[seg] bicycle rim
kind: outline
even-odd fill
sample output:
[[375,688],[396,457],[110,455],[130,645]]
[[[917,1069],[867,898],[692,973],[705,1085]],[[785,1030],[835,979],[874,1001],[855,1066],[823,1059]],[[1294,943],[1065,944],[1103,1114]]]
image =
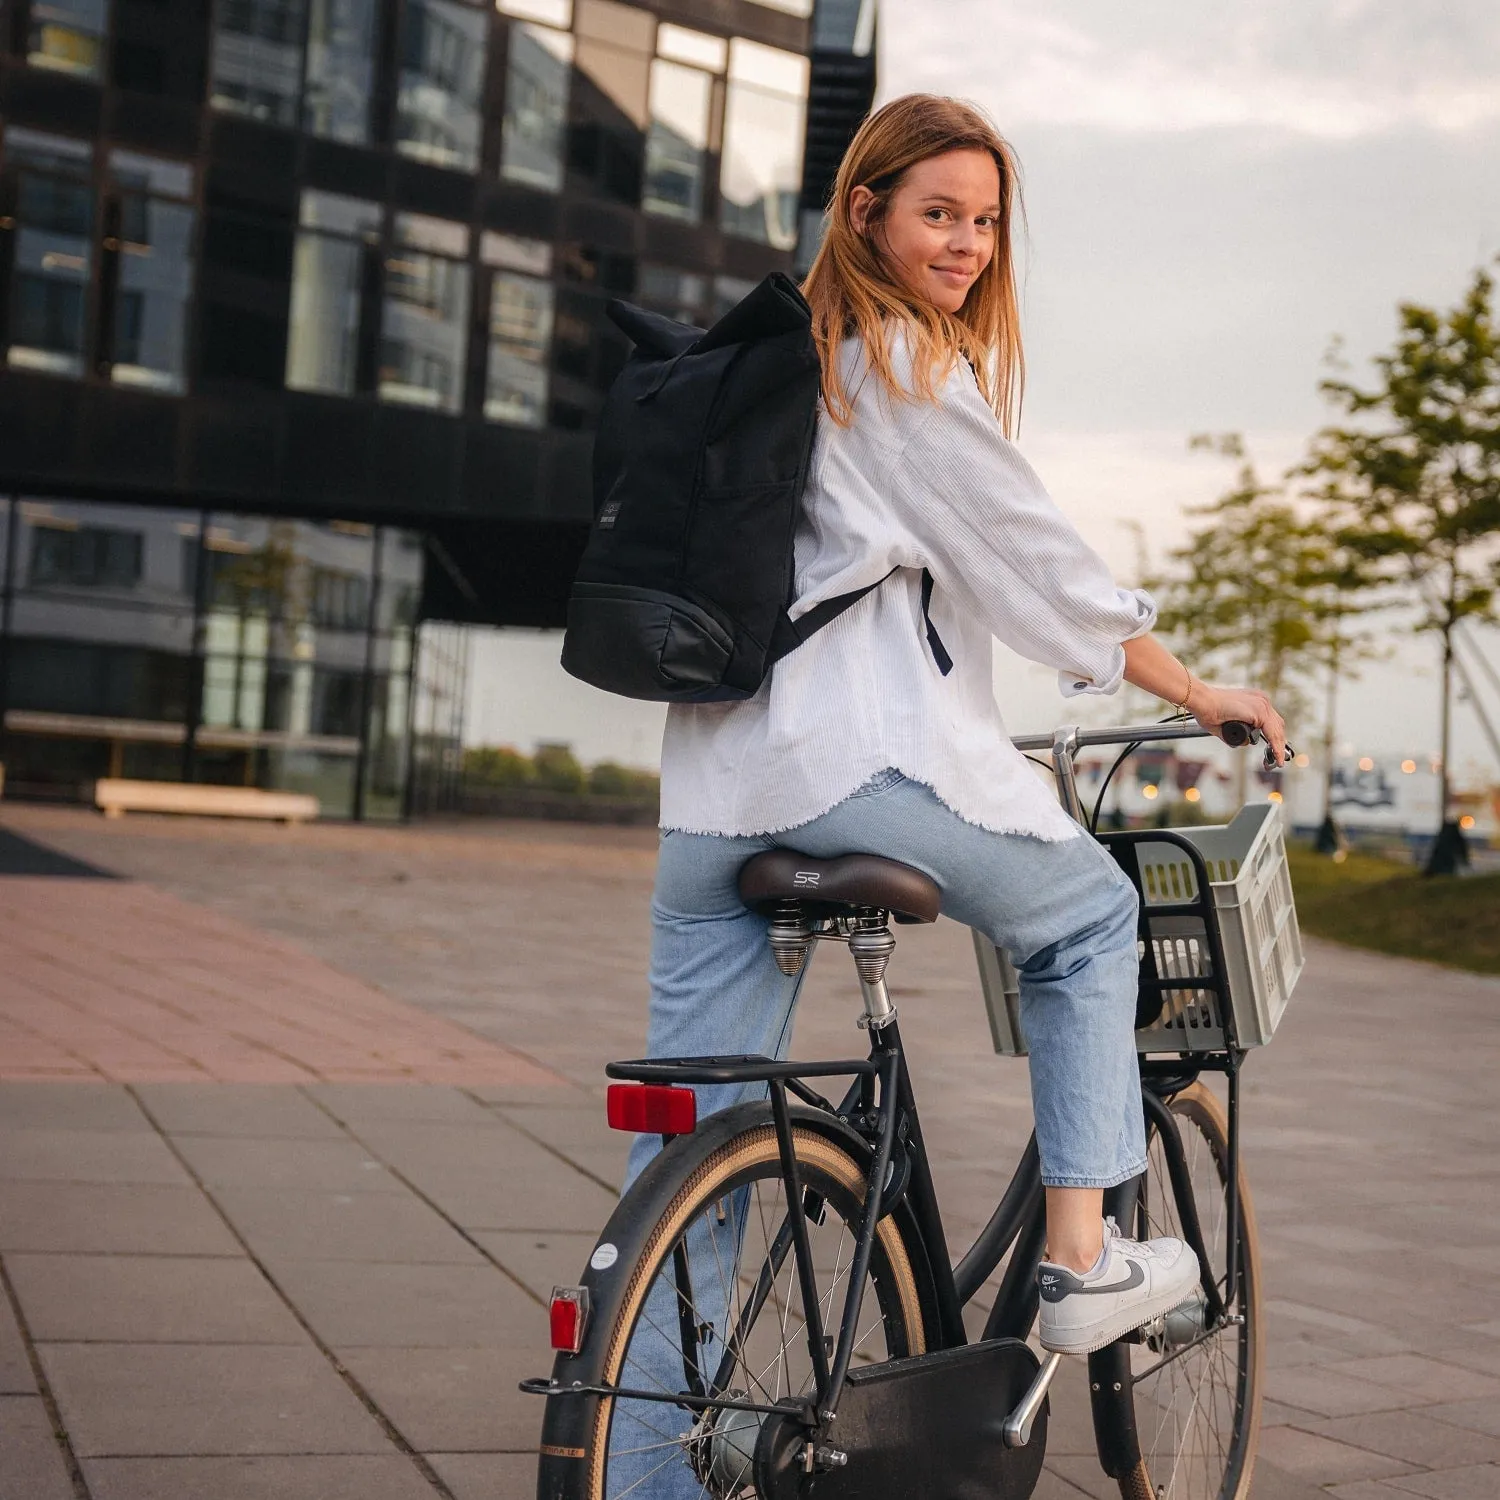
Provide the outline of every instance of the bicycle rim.
[[[606,1382],[629,1389],[679,1393],[698,1385],[703,1393],[769,1404],[814,1388],[795,1252],[785,1247],[786,1197],[774,1128],[765,1125],[733,1138],[692,1171],[645,1242],[615,1323],[604,1368]],[[592,1500],[616,1500],[647,1494],[681,1500],[738,1500],[755,1495],[751,1464],[760,1417],[716,1409],[700,1414],[666,1403],[603,1399],[596,1414],[586,1495]],[[844,1150],[812,1130],[794,1126],[795,1156],[816,1217],[808,1226],[826,1348],[837,1339],[865,1186],[863,1170]],[[885,1217],[877,1230],[856,1339],[856,1365],[924,1352],[919,1283],[894,1218]]]
[[[1228,1310],[1238,1321],[1209,1332],[1192,1312],[1172,1314],[1130,1349],[1136,1428],[1145,1472],[1129,1476],[1128,1496],[1154,1496],[1161,1500],[1247,1500],[1258,1433],[1261,1397],[1260,1267],[1253,1211],[1241,1171],[1237,1293]],[[1200,1082],[1174,1096],[1168,1105],[1175,1118],[1213,1272],[1222,1293],[1226,1286],[1228,1265],[1227,1126],[1221,1104]],[[1144,1187],[1138,1204],[1136,1233],[1139,1237],[1182,1236],[1182,1227],[1159,1136],[1153,1132]]]

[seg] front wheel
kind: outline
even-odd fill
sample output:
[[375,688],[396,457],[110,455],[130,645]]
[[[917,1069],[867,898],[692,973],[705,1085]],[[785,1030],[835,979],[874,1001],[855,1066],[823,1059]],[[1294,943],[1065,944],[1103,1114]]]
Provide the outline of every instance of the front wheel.
[[[755,1495],[754,1460],[762,1416],[741,1409],[678,1405],[678,1395],[769,1405],[813,1391],[811,1352],[776,1134],[765,1105],[749,1105],[709,1119],[695,1136],[678,1138],[651,1166],[616,1211],[604,1241],[620,1251],[581,1360],[560,1359],[554,1378],[660,1395],[666,1400],[550,1395],[538,1492],[543,1500],[619,1500],[626,1495],[675,1500],[734,1500]],[[792,1132],[807,1217],[818,1304],[830,1351],[838,1332],[866,1188],[867,1158],[857,1137],[842,1141],[839,1126],[797,1109]],[[855,1345],[856,1364],[884,1361],[925,1352],[924,1307],[930,1303],[924,1258],[909,1248],[897,1213],[881,1218],[872,1250]]]
[[[1139,1342],[1119,1346],[1116,1368],[1130,1380],[1140,1464],[1117,1476],[1123,1500],[1248,1500],[1260,1422],[1263,1339],[1259,1246],[1252,1206],[1241,1168],[1239,1229],[1234,1248],[1228,1245],[1228,1134],[1223,1106],[1200,1081],[1169,1100],[1213,1273],[1221,1292],[1225,1291],[1231,1249],[1237,1260],[1237,1289],[1225,1323],[1206,1329],[1200,1303],[1185,1304],[1143,1331]],[[1182,1213],[1169,1173],[1166,1147],[1159,1128],[1150,1132],[1147,1169],[1136,1207],[1136,1236],[1142,1239],[1166,1235],[1184,1238]]]

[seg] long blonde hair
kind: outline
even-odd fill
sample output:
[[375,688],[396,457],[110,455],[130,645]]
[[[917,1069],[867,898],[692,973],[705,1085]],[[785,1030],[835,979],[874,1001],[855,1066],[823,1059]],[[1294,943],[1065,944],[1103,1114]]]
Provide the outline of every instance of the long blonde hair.
[[[865,119],[844,155],[833,186],[824,241],[803,284],[821,360],[824,406],[832,421],[847,426],[853,417],[853,402],[840,369],[839,346],[851,333],[860,335],[874,372],[896,398],[906,398],[891,364],[888,325],[904,321],[912,344],[915,397],[934,400],[936,383],[963,358],[971,364],[981,390],[1010,436],[1019,416],[1025,375],[1011,237],[1013,214],[1020,209],[1019,169],[1014,153],[982,111],[965,101],[931,94],[911,94],[891,101]],[[878,229],[907,170],[922,161],[960,148],[989,151],[999,170],[1000,206],[995,252],[955,315],[917,297],[895,277],[878,244]],[[850,195],[859,184],[875,193],[862,233],[851,221]]]

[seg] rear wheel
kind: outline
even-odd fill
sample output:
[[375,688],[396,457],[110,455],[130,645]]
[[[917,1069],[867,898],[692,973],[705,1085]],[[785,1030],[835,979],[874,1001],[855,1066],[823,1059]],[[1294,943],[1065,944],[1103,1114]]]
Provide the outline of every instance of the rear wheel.
[[[1186,1304],[1145,1330],[1140,1342],[1128,1346],[1140,1468],[1118,1477],[1124,1500],[1248,1500],[1260,1421],[1263,1341],[1259,1249],[1252,1206],[1241,1170],[1236,1295],[1227,1308],[1230,1319],[1215,1329],[1205,1329],[1201,1306]],[[1199,1081],[1172,1098],[1168,1106],[1177,1126],[1212,1269],[1221,1293],[1226,1289],[1229,1262],[1227,1121],[1220,1101]],[[1148,1166],[1137,1208],[1136,1235],[1183,1237],[1181,1213],[1168,1172],[1162,1136],[1153,1129],[1148,1150]]]
[[[682,1183],[643,1242],[610,1330],[605,1332],[601,1384],[669,1396],[691,1393],[768,1405],[813,1389],[812,1366],[795,1251],[790,1247],[786,1194],[774,1128],[769,1123],[737,1134],[684,1172]],[[732,1409],[697,1411],[665,1401],[605,1397],[598,1402],[569,1500],[618,1500],[627,1495],[671,1496],[675,1500],[736,1500],[754,1495],[753,1460],[762,1416]],[[817,1299],[830,1352],[838,1331],[866,1186],[864,1169],[846,1149],[813,1128],[797,1123],[792,1132],[806,1206]],[[894,1215],[881,1219],[873,1247],[856,1338],[856,1364],[876,1362],[924,1352],[923,1287]]]

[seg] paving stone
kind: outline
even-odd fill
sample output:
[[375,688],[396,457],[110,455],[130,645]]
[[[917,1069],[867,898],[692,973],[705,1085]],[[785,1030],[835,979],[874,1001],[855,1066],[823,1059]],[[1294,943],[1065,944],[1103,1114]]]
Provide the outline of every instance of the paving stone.
[[519,1500],[534,1493],[536,1484],[536,1455],[531,1453],[511,1454],[436,1453],[427,1455],[436,1470],[453,1491],[457,1500],[497,1500],[501,1497]]
[[241,1136],[274,1139],[345,1139],[342,1129],[292,1085],[213,1083],[141,1084],[137,1090],[161,1128],[171,1135]]
[[74,1344],[39,1346],[44,1366],[78,1456],[314,1454],[390,1453],[390,1444],[381,1429],[319,1352],[309,1344],[301,1347],[209,1345]]
[[55,1128],[8,1128],[0,1133],[0,1180],[159,1184],[191,1186],[191,1180],[159,1136],[149,1131],[114,1132]]
[[1465,1401],[1442,1403],[1423,1408],[1424,1414],[1430,1417],[1494,1436],[1500,1436],[1500,1403],[1476,1399]]
[[1392,1480],[1392,1485],[1400,1491],[1434,1500],[1494,1500],[1500,1493],[1500,1466],[1488,1465],[1449,1469],[1423,1474],[1408,1475]]
[[[416,1084],[394,1087],[387,1084],[317,1084],[304,1086],[303,1093],[322,1104],[336,1119],[357,1126],[369,1122],[407,1121],[424,1123],[481,1125],[495,1122],[494,1114],[469,1091],[450,1086]],[[559,1091],[549,1088],[544,1096],[551,1097]]]
[[177,1147],[209,1189],[247,1187],[309,1191],[399,1193],[407,1190],[373,1157],[351,1140],[286,1141],[188,1136],[176,1139]]
[[497,1112],[506,1120],[615,1189],[623,1179],[626,1161],[634,1137],[608,1127],[603,1101],[590,1100],[579,1105],[500,1108]]
[[211,1203],[196,1186],[164,1186],[61,1182],[12,1182],[0,1192],[0,1251],[214,1255],[240,1256],[243,1252]]
[[124,1087],[101,1080],[68,1082],[0,1081],[0,1131],[17,1126],[51,1129],[152,1132],[152,1127]]
[[1438,1420],[1421,1411],[1394,1411],[1375,1414],[1299,1423],[1308,1431],[1426,1468],[1445,1468],[1500,1461],[1500,1436],[1491,1436]]
[[74,1491],[63,1452],[55,1437],[40,1396],[0,1396],[0,1500],[74,1500]]
[[1406,1354],[1349,1361],[1330,1368],[1331,1373],[1346,1375],[1387,1386],[1416,1402],[1458,1401],[1472,1398],[1500,1400],[1500,1379],[1488,1377],[1449,1363],[1424,1356]]
[[1251,1500],[1326,1500],[1327,1490],[1300,1477],[1289,1473],[1264,1460],[1257,1459],[1252,1478]]
[[[521,1396],[516,1387],[522,1379],[551,1373],[551,1351],[538,1343],[538,1348],[497,1347],[373,1349],[341,1349],[341,1359],[410,1444],[421,1451],[501,1451],[534,1449],[539,1440],[544,1403],[541,1398]],[[496,1398],[515,1394],[518,1400]]]
[[547,1348],[546,1312],[496,1268],[489,1265],[406,1265],[272,1260],[268,1264],[278,1284],[324,1341],[340,1350],[361,1346],[444,1348],[476,1345]]
[[307,1335],[250,1260],[221,1258],[42,1255],[12,1255],[6,1259],[34,1341],[38,1343],[72,1341],[166,1343],[302,1344]]
[[36,1387],[31,1366],[20,1331],[15,1321],[8,1298],[0,1295],[0,1395],[36,1395]]
[[1299,1366],[1288,1369],[1267,1371],[1266,1394],[1276,1400],[1327,1417],[1393,1410],[1411,1404],[1397,1392],[1386,1386],[1348,1376],[1331,1373],[1327,1366]]
[[1119,1489],[1116,1483],[1102,1472],[1097,1457],[1054,1455],[1048,1454],[1045,1467],[1058,1477],[1074,1487],[1075,1491],[1096,1500],[1119,1500]]
[[1415,1465],[1291,1427],[1275,1427],[1261,1431],[1259,1454],[1269,1465],[1315,1484],[1325,1485],[1363,1478],[1382,1478],[1411,1472]]
[[411,1194],[310,1192],[277,1189],[216,1187],[215,1199],[257,1255],[301,1260],[481,1264],[482,1255],[436,1212]]
[[552,1287],[577,1283],[598,1240],[597,1232],[561,1231],[476,1231],[475,1238],[507,1271],[541,1299],[549,1299]]
[[[96,1458],[82,1462],[93,1500],[165,1500],[169,1497],[202,1497],[206,1500],[432,1500],[433,1490],[407,1456],[345,1455],[197,1458]],[[489,1500],[497,1500],[502,1493],[496,1490]]]
[[1044,1467],[1038,1478],[1037,1486],[1029,1500],[1077,1500],[1086,1493],[1048,1467]]
[[1323,1495],[1332,1496],[1336,1500],[1402,1500],[1410,1495],[1409,1491],[1402,1490],[1387,1482],[1374,1480],[1363,1480],[1341,1485],[1337,1485],[1323,1491]]
[[597,1230],[604,1224],[618,1197],[510,1127],[368,1124],[357,1132],[370,1149],[395,1168],[456,1221],[471,1230],[519,1228]]

